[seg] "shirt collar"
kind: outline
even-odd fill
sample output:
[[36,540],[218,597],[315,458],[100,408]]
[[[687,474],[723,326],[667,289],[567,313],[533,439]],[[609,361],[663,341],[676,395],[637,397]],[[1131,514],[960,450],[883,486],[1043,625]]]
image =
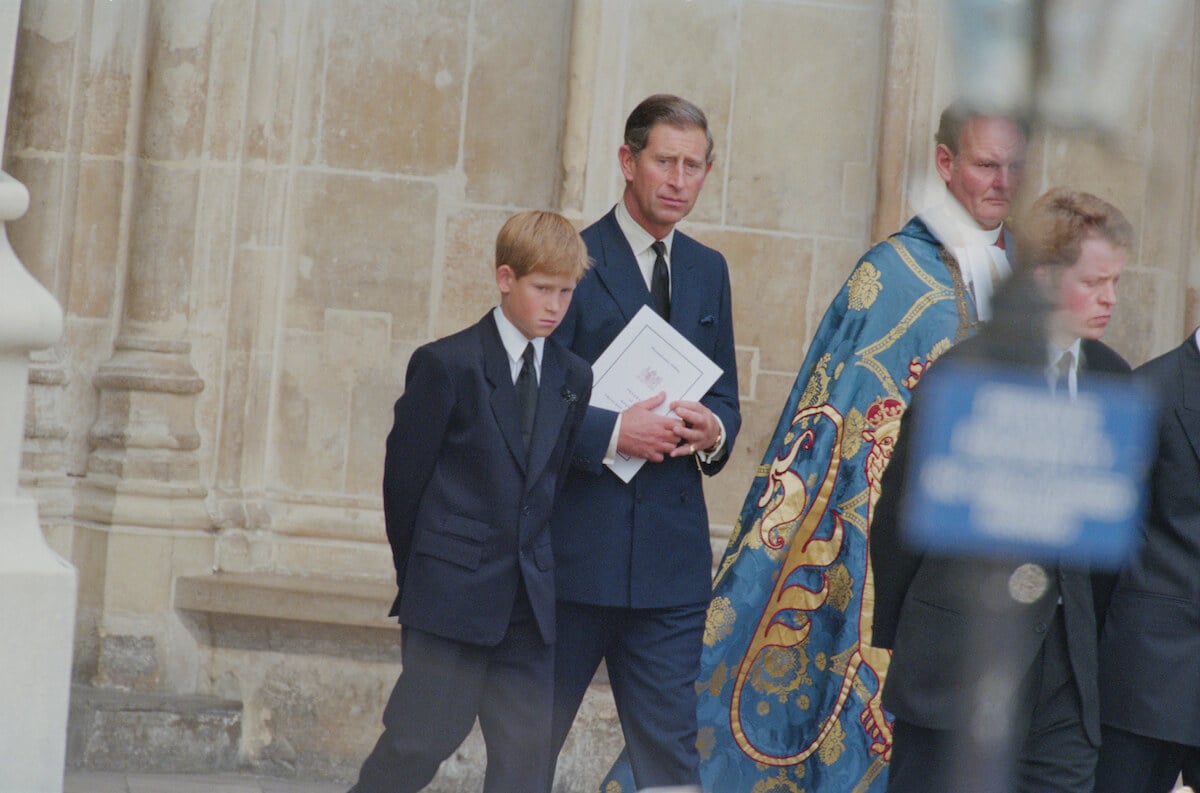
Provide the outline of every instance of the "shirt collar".
[[[647,231],[633,219],[622,199],[616,203],[615,214],[618,225],[631,247],[635,256],[639,256],[649,249],[656,238]],[[669,260],[675,231],[674,227],[662,240],[666,247],[666,255]]]
[[1073,355],[1073,367],[1077,368],[1080,360],[1081,344],[1081,339],[1077,338],[1067,348],[1060,348],[1051,342],[1047,344],[1047,354],[1048,366],[1052,368],[1056,367],[1063,354],[1069,352]]
[[1193,337],[1196,345],[1200,352],[1200,327],[1198,327]]
[[510,364],[514,364],[522,359],[527,344],[531,342],[534,346],[535,365],[539,370],[545,341],[545,337],[538,337],[531,339],[527,339],[516,326],[512,324],[504,314],[500,306],[495,306],[493,313],[501,341],[510,360]]

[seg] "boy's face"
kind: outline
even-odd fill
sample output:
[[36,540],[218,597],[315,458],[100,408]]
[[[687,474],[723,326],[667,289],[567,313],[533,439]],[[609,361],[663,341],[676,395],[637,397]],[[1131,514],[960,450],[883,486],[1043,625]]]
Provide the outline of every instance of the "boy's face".
[[1056,285],[1057,307],[1052,320],[1052,329],[1057,337],[1056,341],[1063,346],[1077,338],[1098,340],[1103,336],[1117,301],[1117,286],[1126,258],[1126,251],[1096,237],[1089,237],[1080,244],[1080,255],[1075,264],[1062,270]]
[[502,265],[496,269],[496,281],[501,294],[501,309],[506,317],[528,339],[547,336],[558,326],[568,309],[576,284],[575,278],[567,275],[554,275],[535,271],[518,278],[510,266]]

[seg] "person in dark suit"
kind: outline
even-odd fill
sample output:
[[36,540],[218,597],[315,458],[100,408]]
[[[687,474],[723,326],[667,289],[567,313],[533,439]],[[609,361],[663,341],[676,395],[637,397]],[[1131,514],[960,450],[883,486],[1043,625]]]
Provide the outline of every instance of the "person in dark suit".
[[501,304],[473,326],[415,350],[409,362],[404,393],[395,404],[395,423],[387,439],[383,491],[387,535],[392,549],[399,592],[390,613],[402,623],[402,672],[382,715],[385,730],[362,767],[353,793],[399,793],[423,789],[479,718],[488,754],[484,793],[542,792],[549,758],[553,679],[555,565],[548,520],[590,397],[591,367],[548,336],[562,319],[588,263],[585,245],[568,220],[549,212],[523,212],[507,220],[496,241],[496,277]]
[[[629,116],[618,158],[626,183],[622,200],[604,217],[581,233],[594,262],[554,337],[589,362],[595,361],[642,306],[654,305],[670,324],[722,369],[721,377],[699,401],[673,401],[669,416],[651,412],[665,400],[662,394],[618,413],[590,406],[587,410],[571,470],[554,510],[554,550],[558,565],[559,648],[556,655],[554,741],[555,755],[563,744],[583,696],[602,658],[605,662],[638,787],[699,784],[695,687],[711,584],[712,555],[701,474],[717,474],[728,459],[740,426],[729,277],[724,256],[674,229],[693,207],[713,162],[713,144],[703,111],[675,95],[654,95],[641,102]],[[647,461],[629,483],[624,482],[604,466],[618,452]]]
[[[980,659],[973,642],[976,637],[1006,636],[1002,647],[1015,671],[1016,688],[995,692],[994,697],[1015,702],[1011,741],[1013,786],[1005,789],[1031,793],[1087,793],[1091,790],[1100,734],[1097,677],[1097,620],[1089,571],[1040,565],[1028,561],[923,555],[906,545],[898,524],[911,444],[909,429],[922,411],[921,384],[903,419],[894,454],[885,472],[869,539],[876,594],[872,643],[893,650],[882,702],[895,719],[888,793],[958,793],[965,783],[956,731],[981,703],[969,699]],[[1133,239],[1132,227],[1117,208],[1090,194],[1057,188],[1037,199],[1018,234],[1018,274],[998,292],[994,321],[943,355],[922,379],[937,379],[941,361],[1000,363],[1045,372],[1050,389],[1073,396],[1092,373],[1123,374],[1130,369],[1119,355],[1100,341],[1115,306],[1117,282]],[[1010,587],[1022,597],[1008,609],[993,610],[984,602],[989,581],[999,581],[1005,599]]]
[[1181,771],[1187,786],[1200,786],[1200,582],[1200,328],[1179,347],[1139,367],[1134,374],[1154,388],[1159,400],[1158,452],[1151,477],[1149,509],[1144,521],[1142,546],[1134,559],[1121,573],[1107,611],[1100,647],[1100,681],[1102,741],[1096,777],[1096,793],[1153,793],[1171,791]]

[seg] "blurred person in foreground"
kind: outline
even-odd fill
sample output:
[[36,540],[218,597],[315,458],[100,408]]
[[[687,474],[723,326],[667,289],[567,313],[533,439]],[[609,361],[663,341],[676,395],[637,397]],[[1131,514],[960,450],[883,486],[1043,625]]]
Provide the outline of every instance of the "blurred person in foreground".
[[[895,717],[888,793],[959,793],[958,732],[969,712],[971,685],[978,676],[970,638],[1008,629],[981,602],[983,577],[1002,569],[1004,577],[1032,573],[1042,579],[1030,603],[1015,604],[1013,640],[1006,648],[1020,681],[1018,689],[999,692],[999,697],[1012,698],[1015,713],[1011,737],[1013,790],[1022,793],[1086,793],[1091,792],[1100,738],[1096,612],[1091,577],[1086,569],[1033,565],[1029,561],[923,555],[907,546],[898,524],[912,440],[907,433],[921,411],[920,388],[902,423],[871,527],[871,552],[876,596],[873,641],[893,651],[882,704]],[[1122,375],[1130,370],[1124,359],[1100,341],[1116,303],[1117,283],[1133,242],[1133,230],[1118,208],[1093,195],[1056,187],[1036,200],[1020,232],[1018,273],[997,298],[995,318],[978,335],[951,350],[941,360],[1012,365],[1044,373],[1049,390],[1074,398],[1079,386],[1095,373]],[[940,362],[925,377],[937,379]]]
[[1142,546],[1131,564],[1121,572],[1104,621],[1100,651],[1100,676],[1102,741],[1096,779],[1096,793],[1164,793],[1171,790],[1181,772],[1185,783],[1195,788],[1200,782],[1200,332],[1199,328],[1178,347],[1138,368],[1134,373],[1153,388],[1159,399],[1158,451],[1151,477],[1149,509],[1143,524]]
[[945,187],[944,203],[912,219],[897,233],[870,249],[858,262],[821,320],[748,495],[718,572],[708,610],[698,687],[700,769],[704,790],[792,789],[882,791],[891,730],[878,697],[889,654],[868,644],[872,603],[866,541],[868,522],[903,408],[924,367],[951,345],[971,335],[988,308],[993,279],[1006,275],[1012,238],[1004,222],[1022,179],[1028,131],[1013,119],[977,113],[957,102],[943,111],[935,138],[934,166]]

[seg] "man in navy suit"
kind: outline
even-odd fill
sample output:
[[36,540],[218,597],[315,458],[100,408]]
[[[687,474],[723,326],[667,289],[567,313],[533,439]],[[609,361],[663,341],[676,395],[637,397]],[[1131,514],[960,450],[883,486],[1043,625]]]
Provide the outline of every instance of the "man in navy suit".
[[[728,459],[740,425],[728,270],[722,255],[674,229],[693,207],[713,162],[713,141],[703,111],[675,95],[654,95],[641,102],[628,118],[618,160],[626,182],[623,197],[613,210],[582,233],[594,265],[580,284],[567,316],[553,336],[586,360],[594,362],[642,306],[651,305],[723,371],[719,379],[700,401],[674,401],[667,416],[652,412],[666,398],[661,395],[618,412],[588,407],[572,467],[553,513],[554,549],[557,567],[559,641],[555,667],[554,750],[560,750],[592,676],[604,659],[638,787],[698,784],[696,680],[710,592],[712,556],[701,474],[716,474]],[[618,452],[648,461],[627,484],[604,466]]]
[[1172,790],[1181,771],[1186,785],[1200,786],[1200,639],[1200,332],[1199,328],[1177,348],[1139,367],[1134,373],[1154,388],[1159,400],[1158,452],[1151,479],[1150,506],[1143,525],[1143,545],[1134,560],[1123,570],[1108,608],[1100,648],[1100,676],[1102,737],[1095,793],[1163,793]]
[[548,337],[562,319],[588,263],[585,245],[568,220],[549,212],[523,212],[508,219],[496,244],[496,277],[501,304],[468,329],[417,349],[410,359],[404,392],[395,405],[395,422],[387,441],[383,489],[386,526],[400,590],[390,613],[402,623],[403,670],[383,713],[384,733],[362,767],[354,793],[403,793],[423,789],[479,718],[488,753],[484,793],[537,793],[547,788],[553,682],[555,564],[548,519],[591,393],[591,367]]

